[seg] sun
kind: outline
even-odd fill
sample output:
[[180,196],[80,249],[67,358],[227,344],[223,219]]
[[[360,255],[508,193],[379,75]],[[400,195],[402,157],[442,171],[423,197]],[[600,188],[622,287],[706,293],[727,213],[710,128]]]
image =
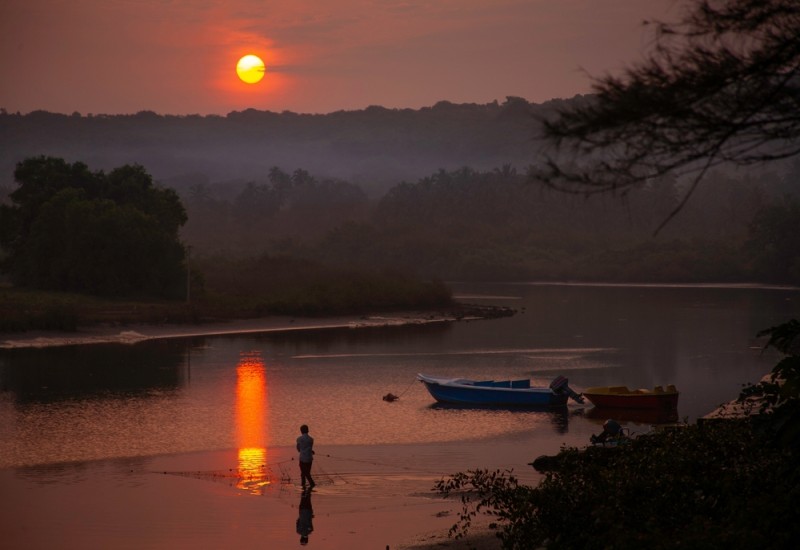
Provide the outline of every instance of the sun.
[[263,79],[265,72],[265,66],[263,60],[259,57],[251,53],[240,58],[236,67],[236,71],[239,78],[244,82],[249,84],[253,84],[257,83]]

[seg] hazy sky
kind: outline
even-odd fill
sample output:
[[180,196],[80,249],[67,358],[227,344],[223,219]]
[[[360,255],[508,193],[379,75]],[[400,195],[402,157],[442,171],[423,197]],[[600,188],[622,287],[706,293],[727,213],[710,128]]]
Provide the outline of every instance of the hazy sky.
[[[220,114],[246,109],[318,113],[365,108],[371,105],[418,108],[444,100],[460,103],[486,103],[515,95],[536,102],[590,92],[590,77],[616,71],[640,58],[653,38],[641,24],[646,19],[675,20],[681,6],[674,0],[0,0],[0,108],[25,113],[39,109],[61,113],[112,114],[150,110],[163,114]],[[254,86],[240,82],[234,72],[237,59],[248,52],[261,56],[268,66],[264,80]]]

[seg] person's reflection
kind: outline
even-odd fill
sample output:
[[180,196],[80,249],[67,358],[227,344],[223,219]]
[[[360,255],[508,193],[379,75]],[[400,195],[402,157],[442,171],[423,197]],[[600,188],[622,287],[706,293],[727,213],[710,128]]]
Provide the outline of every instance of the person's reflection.
[[300,502],[298,518],[296,522],[296,530],[300,537],[300,544],[304,545],[308,544],[308,537],[313,531],[313,510],[311,502],[311,491],[303,491]]

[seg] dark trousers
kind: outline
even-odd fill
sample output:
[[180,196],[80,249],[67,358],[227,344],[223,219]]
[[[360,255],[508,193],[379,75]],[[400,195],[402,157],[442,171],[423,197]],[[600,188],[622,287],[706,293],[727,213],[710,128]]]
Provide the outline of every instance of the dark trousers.
[[301,475],[301,483],[303,487],[305,487],[307,479],[310,486],[316,485],[311,476],[311,472],[312,462],[305,463],[307,462],[299,462]]

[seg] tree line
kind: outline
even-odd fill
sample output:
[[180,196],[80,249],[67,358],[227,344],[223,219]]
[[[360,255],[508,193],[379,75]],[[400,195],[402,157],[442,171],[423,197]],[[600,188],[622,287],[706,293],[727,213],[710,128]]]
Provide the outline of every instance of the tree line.
[[451,170],[467,164],[485,170],[508,162],[523,166],[532,161],[533,112],[548,113],[563,100],[555,100],[539,105],[517,97],[484,104],[456,104],[446,101],[418,109],[395,109],[373,106],[361,110],[316,114],[265,111],[250,109],[220,115],[164,115],[146,111],[128,115],[66,114],[37,111],[25,114],[0,111],[0,185],[9,185],[15,164],[25,158],[43,154],[86,163],[106,171],[122,164],[144,165],[156,180],[171,186],[185,180],[250,180],[262,177],[274,166],[301,166],[312,172],[359,183],[370,195],[384,192],[387,187],[403,179],[415,180],[441,167]]
[[624,196],[583,197],[557,192],[531,182],[528,175],[506,165],[485,172],[467,167],[452,171],[440,170],[417,181],[398,183],[379,198],[371,198],[354,183],[316,178],[303,169],[289,173],[273,167],[264,183],[197,185],[178,189],[190,215],[182,235],[198,254],[224,254],[240,257],[261,253],[284,254],[347,267],[394,269],[447,280],[570,280],[628,282],[741,282],[800,283],[797,237],[791,222],[798,203],[792,191],[797,171],[733,176],[722,171],[712,174],[683,212],[656,238],[651,232],[679,202],[684,185],[677,178],[664,176]]
[[[450,290],[441,282],[424,280],[396,271],[324,265],[311,259],[272,255],[254,247],[248,258],[234,258],[228,253],[211,257],[209,250],[190,258],[192,241],[186,241],[179,232],[189,218],[177,191],[157,185],[141,165],[124,165],[108,172],[90,170],[86,164],[41,155],[19,162],[13,176],[18,185],[0,204],[0,269],[17,288],[63,291],[114,298],[164,298],[174,301],[195,294],[191,306],[199,311],[169,311],[162,313],[183,320],[200,316],[249,317],[273,313],[314,315],[414,308],[428,309],[452,305]],[[363,192],[356,186],[333,180],[318,181],[300,169],[290,175],[276,169],[271,172],[269,185],[245,184],[233,205],[242,225],[250,231],[260,219],[289,211],[312,221],[340,203],[346,208],[364,201]],[[0,330],[25,330],[29,328],[74,328],[81,314],[72,306],[44,307],[19,295],[9,298],[13,309],[32,309],[14,312],[14,318],[4,319]],[[227,210],[218,204],[210,204],[200,187],[192,187],[195,205],[206,205],[211,212]],[[200,224],[215,233],[226,229],[206,218]]]
[[[212,185],[198,182],[176,190],[157,185],[142,166],[127,165],[105,172],[53,157],[34,157],[19,163],[14,175],[18,185],[0,208],[0,243],[3,253],[2,267],[15,284],[37,288],[76,291],[111,296],[137,294],[177,298],[187,293],[187,266],[194,263],[194,290],[247,288],[255,295],[251,272],[262,273],[262,309],[290,310],[304,290],[289,282],[304,279],[303,272],[315,271],[314,285],[321,288],[325,278],[340,281],[337,293],[350,298],[303,304],[305,311],[346,310],[346,303],[366,305],[345,281],[369,273],[383,273],[383,287],[402,287],[409,274],[425,280],[551,280],[629,282],[751,282],[800,284],[800,240],[795,230],[800,201],[788,193],[795,173],[734,178],[721,172],[710,176],[703,189],[661,236],[653,238],[652,227],[680,201],[681,182],[664,176],[625,197],[579,197],[539,187],[509,164],[486,172],[465,167],[454,171],[440,170],[413,183],[400,182],[379,198],[371,198],[358,185],[340,179],[318,178],[302,168],[290,173],[274,166],[261,184],[255,181]],[[292,272],[289,278],[274,279],[277,270]]]

